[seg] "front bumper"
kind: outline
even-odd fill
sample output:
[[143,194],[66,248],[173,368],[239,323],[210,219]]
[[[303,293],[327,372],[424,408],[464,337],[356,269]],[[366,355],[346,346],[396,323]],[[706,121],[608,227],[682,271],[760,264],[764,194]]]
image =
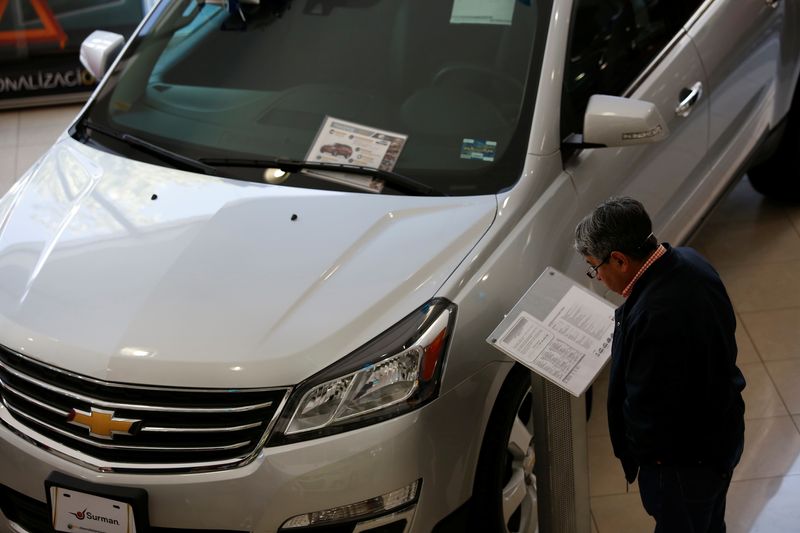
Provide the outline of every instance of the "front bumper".
[[255,461],[243,467],[224,471],[172,474],[103,473],[87,469],[33,444],[0,423],[0,484],[39,502],[46,502],[44,481],[53,470],[93,483],[141,488],[147,490],[150,526],[163,528],[263,532],[276,532],[287,519],[304,513],[346,505],[387,493],[422,479],[422,488],[417,505],[408,517],[412,532],[429,532],[439,520],[460,506],[471,494],[472,478],[479,451],[483,427],[488,416],[486,398],[493,398],[508,366],[493,363],[430,404],[412,413],[371,426],[329,437],[262,450]]

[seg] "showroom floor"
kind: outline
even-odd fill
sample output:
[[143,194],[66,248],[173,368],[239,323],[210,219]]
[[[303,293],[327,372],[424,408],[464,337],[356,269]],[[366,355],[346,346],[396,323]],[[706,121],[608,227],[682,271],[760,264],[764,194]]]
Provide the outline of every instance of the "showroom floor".
[[[798,531],[800,520],[800,378],[800,264],[800,206],[783,206],[766,201],[743,180],[721,204],[692,243],[718,268],[727,286],[738,315],[739,363],[748,383],[745,393],[747,412],[746,446],[742,462],[736,470],[728,500],[728,531],[732,533],[756,532],[785,533]],[[607,378],[596,383],[595,412],[589,424],[589,442],[593,529],[599,533],[642,533],[652,531],[653,523],[643,511],[635,485],[627,492],[621,469],[612,455],[604,411]],[[0,112],[0,194],[4,191],[50,146],[81,106],[62,106],[32,110]]]

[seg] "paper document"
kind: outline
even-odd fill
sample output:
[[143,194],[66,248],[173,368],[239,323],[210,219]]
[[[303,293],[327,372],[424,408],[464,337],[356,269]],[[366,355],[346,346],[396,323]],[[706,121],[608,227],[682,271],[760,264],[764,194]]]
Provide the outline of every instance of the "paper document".
[[306,156],[306,160],[342,164],[348,164],[388,171],[393,170],[407,139],[406,135],[379,129],[330,117],[326,117],[315,139]]
[[543,321],[524,310],[520,310],[503,331],[490,341],[497,347],[532,370],[555,383],[577,397],[586,390],[610,356],[614,324],[614,307],[578,286],[571,286]]
[[513,16],[514,4],[516,0],[454,0],[450,21],[451,24],[482,24],[511,25]]

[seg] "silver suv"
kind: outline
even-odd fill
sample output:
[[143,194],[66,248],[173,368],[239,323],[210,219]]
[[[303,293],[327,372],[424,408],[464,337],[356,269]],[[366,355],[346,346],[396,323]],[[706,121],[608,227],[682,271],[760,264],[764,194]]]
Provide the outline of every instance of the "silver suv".
[[[548,264],[589,283],[570,245],[573,226],[593,205],[622,193],[643,200],[662,239],[677,243],[687,239],[719,197],[755,161],[750,176],[759,189],[776,194],[798,193],[797,171],[775,174],[770,165],[790,161],[798,120],[795,99],[800,53],[800,5],[772,0],[249,0],[161,0],[125,45],[114,34],[98,33],[83,45],[83,60],[104,81],[69,129],[0,202],[0,521],[0,528],[36,532],[83,527],[101,531],[340,532],[536,531],[537,523],[529,376],[484,340]],[[340,141],[359,150],[357,163],[342,163],[321,149]]]

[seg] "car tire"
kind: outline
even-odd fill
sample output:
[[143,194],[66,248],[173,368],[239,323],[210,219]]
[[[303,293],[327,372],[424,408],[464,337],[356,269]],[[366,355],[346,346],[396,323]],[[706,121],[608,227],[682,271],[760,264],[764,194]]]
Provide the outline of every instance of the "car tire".
[[777,133],[780,137],[777,147],[769,157],[750,168],[747,173],[750,182],[755,190],[768,197],[779,200],[790,201],[800,200],[800,103],[796,96],[794,104],[787,117],[784,131]]
[[533,470],[535,460],[533,435],[532,396],[530,373],[522,367],[515,366],[507,377],[498,396],[485,433],[477,468],[473,490],[471,522],[476,531],[488,533],[534,533],[538,531],[538,515],[536,481]]

